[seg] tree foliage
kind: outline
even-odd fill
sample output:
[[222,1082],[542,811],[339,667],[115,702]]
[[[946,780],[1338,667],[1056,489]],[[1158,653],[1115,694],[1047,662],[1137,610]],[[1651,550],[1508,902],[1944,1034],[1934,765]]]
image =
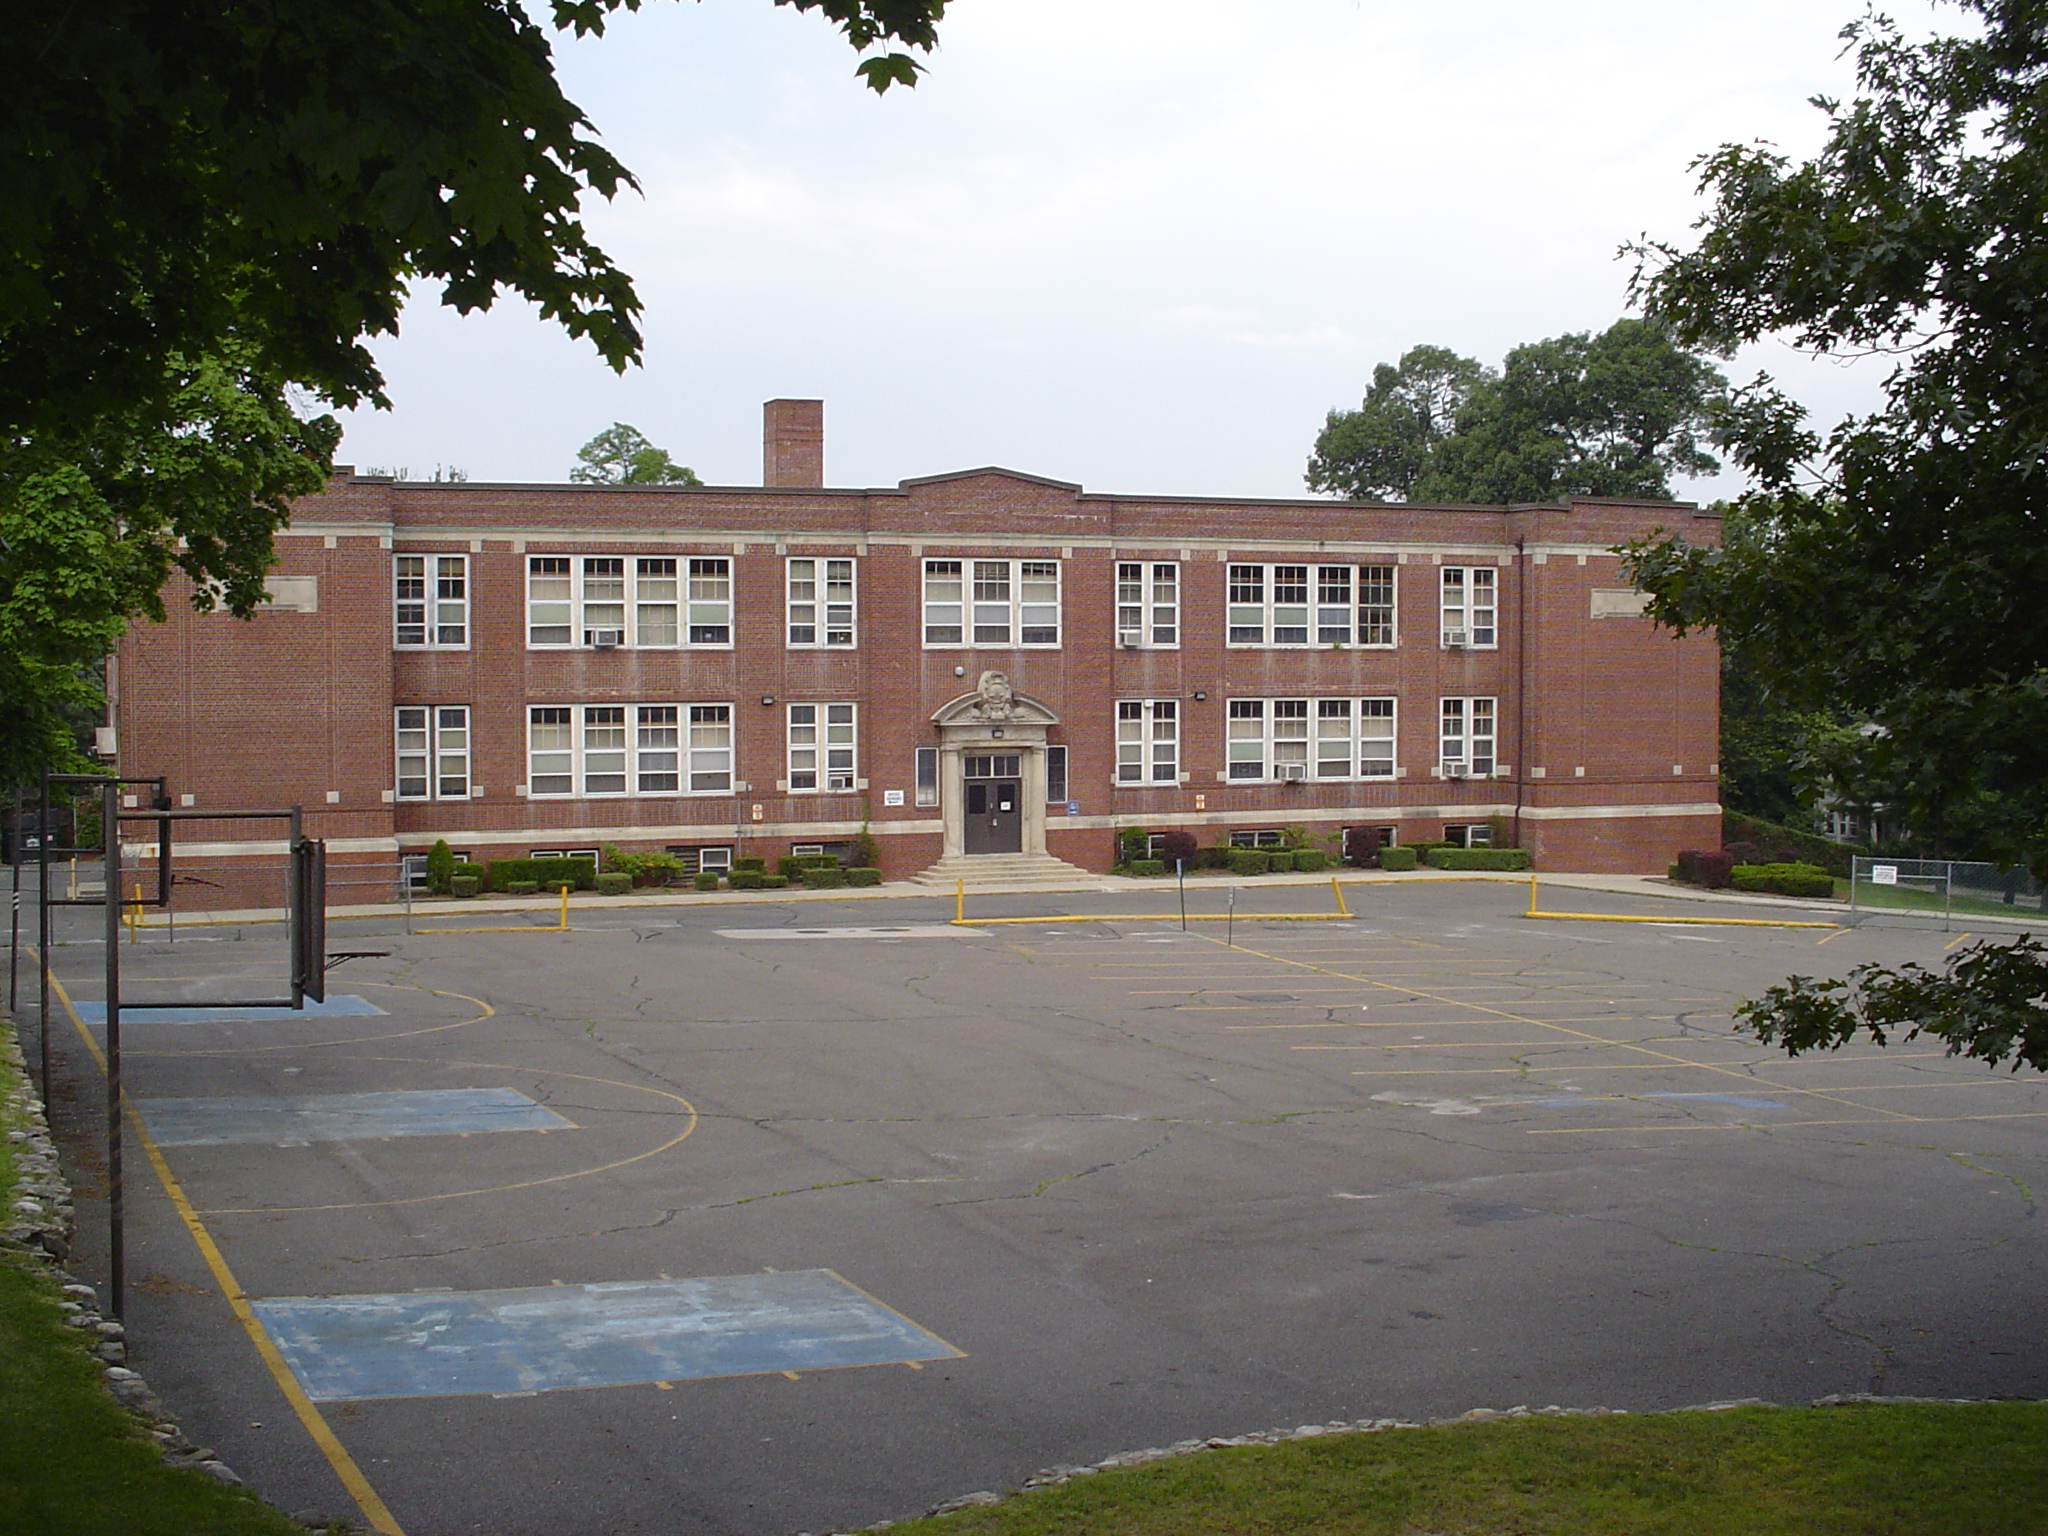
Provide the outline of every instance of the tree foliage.
[[1909,45],[1880,17],[1847,28],[1859,62],[1856,100],[1819,102],[1831,132],[1815,158],[1797,166],[1769,147],[1725,146],[1699,162],[1710,205],[1694,247],[1644,246],[1637,286],[1650,311],[1687,344],[1725,349],[1776,332],[1814,353],[1894,353],[1882,409],[1817,432],[1766,377],[1738,392],[1722,424],[1722,440],[1759,486],[1743,503],[1761,536],[1717,552],[1665,538],[1633,550],[1634,577],[1653,594],[1651,614],[1678,631],[1710,625],[1753,657],[1770,689],[1796,707],[1844,709],[1879,729],[1844,746],[1837,770],[1884,786],[1894,816],[1943,841],[1965,834],[1978,856],[2048,868],[2048,560],[2048,100],[2048,31],[2040,5],[2019,0],[1961,0],[1983,20],[1982,34]]
[[1544,502],[1575,496],[1668,498],[1671,476],[1713,474],[1720,464],[1705,448],[1711,412],[1726,383],[1711,363],[1674,345],[1659,326],[1625,317],[1600,334],[1573,333],[1515,347],[1497,372],[1440,347],[1416,347],[1392,367],[1380,365],[1359,411],[1331,411],[1316,444],[1307,475],[1310,488],[1359,498],[1425,501]]
[[1790,1054],[1838,1048],[1865,1031],[1878,1046],[1928,1035],[1946,1042],[1948,1054],[2048,1072],[2048,948],[2025,936],[2005,945],[1980,942],[1958,953],[1944,974],[1909,963],[1895,970],[1875,965],[1857,966],[1845,982],[1824,982],[1797,975],[1735,1012],[1762,1041],[1779,1044]]
[[590,439],[578,452],[579,465],[569,473],[571,482],[595,484],[676,484],[699,485],[703,482],[690,467],[675,463],[668,452],[652,444],[641,432],[628,424],[617,423]]

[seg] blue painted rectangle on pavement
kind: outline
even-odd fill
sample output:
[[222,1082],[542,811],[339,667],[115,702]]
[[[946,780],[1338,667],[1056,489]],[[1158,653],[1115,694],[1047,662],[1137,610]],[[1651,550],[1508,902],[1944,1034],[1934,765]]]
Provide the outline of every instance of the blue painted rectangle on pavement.
[[266,1299],[251,1303],[310,1397],[318,1401],[556,1390],[958,1358],[961,1352],[892,1311],[828,1269],[781,1273],[472,1292]]
[[[386,1012],[359,995],[336,994],[319,1003],[309,999],[303,1008],[224,1005],[188,1005],[160,1006],[123,1001],[122,1012],[123,1021],[181,1024],[217,1022],[258,1022],[330,1017],[382,1015]],[[106,1014],[104,1000],[80,1000],[73,1005],[80,1022],[90,1025],[104,1025]]]
[[140,1100],[137,1106],[153,1138],[162,1146],[243,1143],[294,1145],[341,1140],[493,1132],[574,1129],[573,1123],[511,1088],[391,1091],[328,1095]]

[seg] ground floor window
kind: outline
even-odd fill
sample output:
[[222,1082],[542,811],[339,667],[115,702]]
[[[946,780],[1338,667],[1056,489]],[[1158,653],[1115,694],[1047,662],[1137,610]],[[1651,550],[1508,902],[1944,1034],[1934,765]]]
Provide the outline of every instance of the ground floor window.
[[1255,830],[1233,831],[1229,834],[1229,845],[1236,848],[1259,849],[1271,849],[1283,847],[1286,839],[1280,830]]
[[732,845],[670,845],[664,850],[678,859],[683,874],[690,875],[705,871],[711,871],[723,874],[731,870],[733,859]]
[[1446,824],[1443,835],[1445,841],[1454,847],[1469,848],[1483,848],[1493,846],[1493,829],[1490,823],[1474,823],[1470,824]]
[[916,748],[914,805],[921,807],[937,806],[940,802],[938,776],[939,750],[934,747]]
[[1067,747],[1063,745],[1053,745],[1045,748],[1046,781],[1046,799],[1048,804],[1064,805],[1069,798]]

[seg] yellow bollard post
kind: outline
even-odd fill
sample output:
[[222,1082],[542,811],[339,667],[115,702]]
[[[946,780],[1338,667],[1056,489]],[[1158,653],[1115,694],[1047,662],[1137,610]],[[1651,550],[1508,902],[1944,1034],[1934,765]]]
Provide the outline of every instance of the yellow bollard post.
[[1537,876],[1532,867],[1529,882],[1529,903],[1527,911],[1532,917],[1537,911]]
[[558,922],[558,928],[563,931],[567,930],[569,926],[567,921],[570,886],[565,884],[560,887],[560,906]]
[[964,879],[956,879],[956,906],[955,923],[964,924]]
[[143,916],[143,892],[141,884],[137,882],[133,888],[133,903],[129,910],[129,935],[131,944],[139,942],[139,933]]
[[1331,879],[1331,884],[1338,912],[1341,916],[1348,918],[1352,916],[1347,907],[1341,892],[1341,887],[1337,878],[1334,874]]

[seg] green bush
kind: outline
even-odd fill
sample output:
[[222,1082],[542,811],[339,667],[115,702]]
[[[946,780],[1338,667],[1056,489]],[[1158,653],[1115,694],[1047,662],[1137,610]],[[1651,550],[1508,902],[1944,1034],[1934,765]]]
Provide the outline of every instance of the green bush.
[[1295,851],[1293,857],[1294,868],[1299,871],[1310,872],[1321,872],[1329,866],[1329,857],[1323,850],[1303,848]]
[[448,892],[457,865],[451,849],[445,839],[439,839],[432,847],[427,855],[426,866],[429,888],[436,892]]
[[1188,867],[1191,871],[1227,869],[1230,867],[1230,855],[1234,850],[1226,844],[1198,848]]
[[1266,850],[1240,848],[1231,850],[1228,867],[1232,873],[1241,876],[1254,876],[1266,873],[1271,863],[1269,854]]
[[758,856],[743,856],[735,859],[733,863],[734,872],[766,873],[766,859]]
[[1164,861],[1153,859],[1141,859],[1130,862],[1127,870],[1131,876],[1141,878],[1154,878],[1164,876],[1167,871]]
[[1736,865],[1732,872],[1732,882],[1736,889],[1751,892],[1765,892],[1805,898],[1833,896],[1835,880],[1827,871],[1815,865],[1799,863],[1772,863],[1760,865]]
[[1128,828],[1118,830],[1115,836],[1115,864],[1127,866],[1149,857],[1150,845],[1150,835],[1145,829]]
[[730,877],[729,883],[731,888],[737,890],[756,890],[762,888],[766,877],[762,870],[735,867]]
[[778,874],[764,874],[761,878],[762,887],[769,889],[781,889],[787,887],[790,882],[788,875]]
[[603,851],[603,862],[608,872],[626,874],[637,884],[661,886],[667,884],[682,873],[683,867],[678,857],[663,850],[628,852],[614,845],[607,845]]
[[449,890],[452,895],[459,898],[471,898],[477,895],[482,886],[482,881],[479,876],[468,874],[452,875],[449,881]]
[[1442,847],[1429,849],[1424,861],[1432,868],[1468,871],[1519,871],[1529,868],[1529,856],[1526,850],[1515,848],[1469,848]]
[[850,886],[873,887],[882,884],[882,872],[876,867],[862,866],[849,869],[845,872],[846,883]]
[[1849,845],[1837,843],[1813,833],[1794,829],[1728,810],[1723,817],[1723,847],[1752,848],[1767,856],[1741,860],[1753,864],[1796,861],[1818,867],[1839,878],[1849,878],[1851,859],[1859,852],[1869,852]]
[[716,870],[700,870],[693,877],[694,888],[698,891],[714,891],[719,888],[720,878]]
[[878,868],[880,854],[879,843],[872,833],[865,829],[854,838],[848,863],[851,868]]
[[632,889],[633,880],[631,875],[620,872],[607,872],[597,876],[595,882],[597,891],[603,895],[624,895]]
[[533,881],[539,889],[556,892],[565,884],[575,889],[593,889],[596,875],[595,861],[588,857],[550,859],[510,858],[492,860],[489,869],[489,877],[493,888],[504,889],[513,881]]
[[1382,847],[1378,853],[1378,867],[1386,871],[1412,871],[1417,868],[1418,860],[1415,847],[1408,845]]
[[539,887],[537,881],[527,880],[512,880],[505,882],[502,888],[505,894],[512,896],[530,896],[538,893]]
[[806,867],[803,878],[806,886],[821,889],[843,887],[846,883],[844,869],[834,862],[828,865],[816,864]]

